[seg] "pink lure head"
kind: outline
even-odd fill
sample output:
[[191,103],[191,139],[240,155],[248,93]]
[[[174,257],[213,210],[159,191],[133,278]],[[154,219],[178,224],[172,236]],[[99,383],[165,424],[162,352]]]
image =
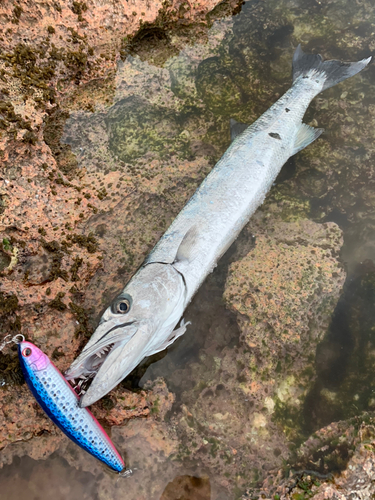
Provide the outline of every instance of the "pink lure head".
[[21,355],[24,363],[29,366],[32,371],[40,371],[46,369],[50,362],[47,356],[39,349],[33,344],[26,341],[22,341],[19,345]]

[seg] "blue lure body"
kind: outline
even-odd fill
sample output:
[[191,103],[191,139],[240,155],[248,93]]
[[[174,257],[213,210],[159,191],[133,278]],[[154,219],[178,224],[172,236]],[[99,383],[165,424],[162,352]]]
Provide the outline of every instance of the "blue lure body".
[[73,441],[79,446],[117,472],[121,472],[125,467],[124,461],[114,446],[107,434],[89,410],[79,407],[79,398],[61,373],[43,352],[31,343],[26,341],[18,343],[18,353],[22,369],[26,382],[35,398],[48,417]]

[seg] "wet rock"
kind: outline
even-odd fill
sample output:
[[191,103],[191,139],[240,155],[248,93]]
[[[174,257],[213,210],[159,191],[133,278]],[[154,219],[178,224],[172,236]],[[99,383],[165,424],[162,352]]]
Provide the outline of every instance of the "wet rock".
[[[295,443],[304,439],[306,431],[303,424],[305,400],[316,379],[315,354],[317,346],[325,334],[345,277],[336,256],[342,244],[342,233],[335,224],[317,224],[307,220],[290,223],[280,221],[281,209],[274,207],[274,218],[260,211],[237,241],[231,256],[224,257],[216,272],[208,278],[187,312],[186,318],[196,321],[186,337],[156,365],[150,366],[144,377],[160,374],[165,370],[168,374],[169,386],[180,394],[181,408],[176,406],[170,422],[177,431],[179,449],[175,460],[192,468],[198,463],[208,470],[216,470],[215,480],[210,479],[215,498],[227,497],[251,484],[255,485],[274,468],[281,468],[291,455],[291,440]],[[231,314],[222,307],[221,295],[226,277],[224,298],[235,313]],[[233,323],[237,320],[239,332],[235,332]],[[227,261],[232,262],[226,278]],[[215,304],[211,310],[207,303]]]
[[[6,498],[22,498],[25,491],[37,498],[48,498],[52,496],[57,500],[63,500],[68,497],[72,500],[89,500],[96,497],[95,487],[93,483],[93,476],[88,472],[74,471],[69,468],[67,462],[61,457],[55,457],[47,463],[35,460],[25,456],[22,460],[15,459],[13,464],[1,470],[2,482],[2,495]],[[15,482],[15,475],[17,479]]]
[[11,261],[11,259],[6,253],[2,252],[0,252],[0,272],[7,268],[9,265]]
[[171,82],[171,90],[176,96],[182,99],[189,99],[192,103],[197,98],[196,91],[196,87],[194,84],[197,66],[197,62],[187,56],[188,55],[183,54],[178,57],[172,59],[168,66]]
[[[101,465],[94,460],[88,460],[87,453],[80,449],[66,437],[62,433],[43,412],[25,385],[12,389],[8,384],[0,392],[0,400],[1,404],[0,421],[1,428],[0,439],[4,446],[11,438],[13,442],[21,441],[19,445],[7,448],[6,454],[2,449],[1,465],[10,464],[15,456],[21,457],[27,455],[35,459],[44,459],[50,456],[56,450],[70,462],[87,470],[92,470],[92,464]],[[150,416],[160,419],[164,418],[166,412],[170,411],[174,397],[167,389],[163,381],[157,380],[151,386],[153,391],[141,391],[134,393],[127,391],[120,387],[111,394],[111,406],[104,398],[93,411],[96,417],[109,432],[112,426],[120,425],[134,418]],[[66,359],[62,358],[54,362],[62,371],[62,366],[68,366]],[[139,419],[140,425],[144,425],[144,419]],[[67,446],[70,451],[65,453]],[[40,339],[38,345],[43,344]],[[22,416],[21,422],[18,415]],[[164,446],[170,446],[166,442]],[[124,439],[120,442],[125,444]]]
[[[111,436],[120,448],[124,447],[126,451],[126,464],[135,471],[127,485],[127,495],[131,498],[138,498],[142,500],[149,498],[159,498],[168,482],[172,481],[180,467],[172,459],[179,446],[174,433],[165,422],[154,422],[142,419],[129,422],[126,426],[114,428]],[[123,492],[123,487],[121,483],[115,483],[107,474],[98,486],[98,499],[103,500],[114,498]]]
[[48,281],[50,277],[52,269],[52,259],[50,259],[47,252],[41,252],[41,255],[32,256],[27,259],[24,265],[25,275],[26,273],[28,283],[31,285],[36,285],[44,283]]
[[[126,59],[113,73],[125,33],[135,33],[141,20],[148,22],[157,17],[160,1],[147,7],[143,2],[82,6],[63,3],[46,8],[37,2],[22,11],[9,4],[1,4],[10,34],[2,42],[2,57],[0,61],[2,128],[1,144],[0,229],[12,248],[4,252],[14,261],[1,280],[1,292],[17,306],[6,313],[4,328],[22,332],[49,354],[66,353],[55,361],[64,370],[83,346],[101,312],[122,287],[229,144],[229,116],[250,124],[289,86],[293,47],[302,41],[306,50],[321,51],[325,56],[352,59],[367,57],[373,48],[370,29],[374,14],[371,3],[340,2],[246,3],[241,17],[199,32],[208,43],[185,46],[190,34],[182,34],[196,10],[210,8],[217,2],[165,4],[157,20],[157,31],[145,30],[134,39],[134,57]],[[255,248],[250,237],[237,243],[242,252],[231,268],[225,298],[234,313],[225,312],[210,323],[207,319],[207,301],[200,305],[198,333],[172,363],[172,351],[165,358],[173,369],[170,384],[180,400],[172,410],[173,395],[165,388],[151,387],[155,397],[147,393],[126,394],[121,386],[94,409],[107,427],[133,417],[149,417],[112,431],[115,437],[123,435],[122,450],[130,450],[129,463],[142,470],[129,490],[129,498],[159,498],[176,475],[201,476],[202,466],[210,473],[212,497],[219,499],[238,492],[290,458],[290,439],[301,439],[302,408],[308,389],[316,378],[314,350],[324,334],[344,276],[335,255],[341,241],[336,226],[318,227],[299,220],[311,216],[317,221],[335,220],[351,234],[352,247],[369,244],[353,257],[354,261],[373,256],[373,142],[372,69],[317,98],[305,119],[330,131],[298,156],[286,177],[280,179],[248,230],[257,234]],[[58,435],[34,406],[25,388],[6,387],[2,392],[1,447],[17,440],[35,438],[14,447],[37,458],[49,455],[59,445],[73,466],[102,472],[97,463]],[[109,146],[113,123],[105,123],[129,97],[140,103],[140,111],[152,125],[150,134],[133,110],[126,109],[126,125],[116,126]],[[106,476],[97,488],[103,499],[123,495],[123,485]],[[318,358],[318,370],[324,370],[338,358],[334,341]],[[68,234],[89,235],[93,230],[99,242],[93,254]],[[339,399],[337,389],[323,388],[324,405],[334,407]],[[47,243],[58,242],[58,248],[47,250],[47,270],[43,268],[42,236]],[[180,32],[171,32],[166,15],[179,17]],[[154,53],[147,54],[150,37],[156,40]],[[214,16],[204,17],[205,9],[198,19],[211,25]],[[13,446],[1,451],[11,461]],[[231,1],[219,7],[229,15]],[[57,143],[64,127],[65,147]],[[149,151],[137,139],[143,132]],[[162,114],[162,128],[157,122],[157,112]],[[24,427],[18,427],[20,415],[24,416]],[[239,318],[240,335],[232,314]],[[169,419],[159,410],[168,407]],[[48,271],[51,282],[42,283]],[[129,128],[131,141],[125,144]],[[327,455],[334,456],[334,445]]]

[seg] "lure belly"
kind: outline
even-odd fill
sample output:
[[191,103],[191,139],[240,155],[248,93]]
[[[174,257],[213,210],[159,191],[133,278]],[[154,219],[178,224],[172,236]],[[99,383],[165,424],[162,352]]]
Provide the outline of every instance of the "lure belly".
[[107,434],[89,410],[79,407],[79,398],[72,388],[59,371],[46,355],[32,343],[24,341],[18,344],[18,353],[20,362],[25,379],[31,391],[39,404],[51,420],[73,441],[82,448],[117,472],[121,472],[125,466],[123,459],[117,451]]

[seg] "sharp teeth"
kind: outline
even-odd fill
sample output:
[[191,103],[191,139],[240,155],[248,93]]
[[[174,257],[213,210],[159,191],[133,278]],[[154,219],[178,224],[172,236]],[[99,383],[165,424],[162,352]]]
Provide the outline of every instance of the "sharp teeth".
[[104,347],[99,351],[96,354],[97,357],[101,358],[102,355],[104,355],[110,351],[114,345],[115,344],[110,344]]

